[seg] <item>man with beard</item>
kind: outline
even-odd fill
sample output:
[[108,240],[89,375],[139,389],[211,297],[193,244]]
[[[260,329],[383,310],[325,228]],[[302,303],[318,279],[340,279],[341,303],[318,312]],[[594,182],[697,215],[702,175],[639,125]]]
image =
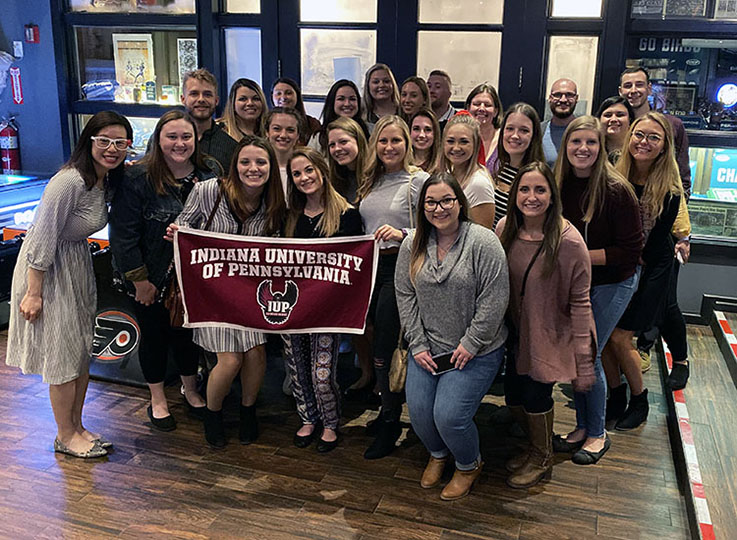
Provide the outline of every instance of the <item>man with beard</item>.
[[[227,174],[237,142],[228,135],[226,131],[212,120],[219,101],[217,90],[217,82],[214,76],[205,69],[198,69],[186,74],[183,80],[181,101],[187,111],[195,122],[201,152],[213,157],[222,167],[222,174]],[[221,171],[214,171],[220,175]]]
[[551,120],[541,123],[543,151],[548,165],[553,169],[558,154],[565,129],[575,118],[574,112],[578,101],[577,83],[569,79],[563,78],[555,81],[552,85],[548,101],[552,115]]
[[455,115],[457,111],[450,103],[452,83],[450,77],[445,71],[439,70],[432,70],[429,75],[427,81],[432,109],[439,122],[441,134],[445,125],[450,118]]

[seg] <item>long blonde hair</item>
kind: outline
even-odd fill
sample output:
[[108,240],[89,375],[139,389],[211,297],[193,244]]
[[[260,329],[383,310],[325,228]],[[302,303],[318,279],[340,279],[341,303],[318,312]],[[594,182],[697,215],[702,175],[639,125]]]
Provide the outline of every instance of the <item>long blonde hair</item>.
[[[355,161],[355,176],[357,187],[361,185],[364,172],[366,159],[368,152],[368,143],[362,129],[361,125],[351,118],[343,117],[339,117],[328,124],[325,130],[329,141],[329,133],[333,130],[340,129],[356,141],[358,152]],[[330,153],[328,143],[325,148],[328,158],[330,174],[330,182],[337,191],[348,193],[350,170],[345,166],[341,165],[335,161]]]
[[366,121],[370,121],[370,117],[374,112],[374,101],[370,91],[369,82],[372,74],[376,71],[381,70],[385,70],[391,80],[393,89],[392,92],[391,100],[394,105],[397,112],[400,110],[399,99],[399,91],[396,80],[392,71],[388,65],[381,63],[376,63],[366,71],[363,91],[364,113]]
[[[450,119],[447,123],[443,131],[443,146],[440,157],[438,158],[439,170],[450,172],[455,177],[462,189],[466,188],[472,175],[478,171],[482,171],[490,179],[488,180],[494,184],[486,168],[479,164],[477,159],[481,142],[479,121],[467,114],[458,114]],[[446,156],[444,148],[445,140],[451,127],[457,125],[462,125],[467,127],[471,131],[472,145],[472,150],[468,159],[465,163],[458,167],[454,166],[450,159]]]
[[305,194],[296,188],[292,174],[291,163],[296,157],[304,157],[315,167],[322,179],[323,190],[321,200],[324,210],[317,224],[320,233],[325,237],[333,236],[339,230],[341,215],[352,206],[336,191],[330,182],[328,166],[322,154],[310,147],[298,147],[289,159],[286,166],[288,178],[287,195],[289,202],[289,207],[286,220],[285,232],[287,237],[293,237],[298,219],[303,213],[307,200]]
[[380,137],[383,130],[390,126],[397,126],[401,131],[405,144],[406,150],[401,168],[410,173],[421,170],[412,164],[414,160],[409,130],[406,123],[398,115],[386,115],[377,122],[368,144],[368,152],[363,177],[358,189],[358,199],[362,200],[370,193],[376,182],[385,172],[385,166],[378,157],[376,149]]
[[636,119],[630,127],[625,140],[626,148],[616,166],[616,170],[632,182],[635,172],[634,161],[628,147],[630,141],[639,124],[645,120],[649,120],[657,123],[665,134],[663,150],[650,166],[640,203],[646,215],[654,221],[661,214],[667,194],[683,196],[683,190],[678,167],[675,157],[673,130],[668,120],[663,114],[652,111]]
[[606,153],[605,140],[600,121],[592,116],[581,116],[573,120],[565,130],[556,162],[554,166],[554,172],[557,185],[562,190],[563,183],[569,180],[575,174],[568,158],[566,149],[568,143],[575,132],[583,130],[588,130],[596,132],[599,143],[599,152],[588,179],[585,193],[586,205],[582,209],[584,214],[583,221],[589,224],[594,218],[595,214],[603,209],[608,192],[618,184],[624,186],[625,190],[634,198],[634,192],[631,186],[621,174],[617,172],[609,162]]

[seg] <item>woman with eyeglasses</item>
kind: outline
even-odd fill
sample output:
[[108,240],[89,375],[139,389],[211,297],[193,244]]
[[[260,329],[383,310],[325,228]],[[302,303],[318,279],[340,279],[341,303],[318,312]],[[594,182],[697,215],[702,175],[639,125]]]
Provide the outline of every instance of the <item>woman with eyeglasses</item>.
[[470,221],[468,202],[457,180],[451,174],[440,172],[429,177],[420,191],[416,227],[402,243],[394,275],[398,308],[409,346],[406,393],[412,427],[431,455],[421,478],[420,486],[428,490],[439,485],[447,462],[452,458],[455,462],[455,471],[451,481],[441,490],[440,499],[450,501],[467,496],[483,467],[480,451],[478,431],[473,418],[483,397],[490,386],[502,362],[507,330],[503,322],[509,295],[508,269],[501,244],[492,231]]
[[495,187],[495,207],[494,228],[507,212],[509,190],[519,169],[524,166],[534,161],[544,161],[544,154],[542,146],[542,136],[539,118],[534,108],[527,103],[514,103],[506,112],[502,121],[497,146],[498,165],[494,175]]
[[41,375],[44,383],[49,384],[49,394],[57,429],[53,451],[81,458],[103,457],[112,443],[99,434],[88,431],[83,424],[82,414],[89,377],[89,366],[96,309],[96,285],[87,237],[105,227],[108,218],[106,195],[121,180],[124,170],[123,162],[133,136],[131,125],[125,117],[111,111],[104,111],[96,114],[87,122],[69,160],[46,186],[33,222],[24,240],[14,269],[11,289],[10,314],[6,360],[8,366],[20,367],[24,374]]
[[[299,136],[299,145],[306,145],[312,136],[320,131],[322,127],[319,120],[311,116],[307,115],[302,97],[302,93],[300,87],[293,79],[286,77],[279,77],[273,84],[271,90],[272,107],[292,108],[295,109],[301,114],[304,119],[304,127]],[[266,135],[265,131],[262,132]]]
[[496,89],[487,83],[482,83],[474,88],[466,98],[465,109],[479,122],[481,143],[485,153],[484,160],[488,172],[493,175],[497,172],[498,164],[498,141],[503,113],[502,105]]
[[683,189],[674,151],[673,131],[669,122],[661,113],[650,112],[634,121],[628,133],[625,151],[617,164],[617,170],[629,180],[639,200],[645,242],[641,257],[643,264],[639,285],[630,303],[610,338],[611,355],[604,355],[604,367],[610,388],[616,393],[621,386],[621,372],[625,375],[630,387],[630,399],[626,409],[615,425],[616,430],[631,430],[641,425],[647,418],[649,412],[648,391],[644,386],[640,363],[640,356],[632,342],[633,336],[652,327],[664,308],[672,272],[675,245],[671,232],[679,210],[680,200],[683,196]]
[[638,263],[642,248],[642,229],[637,201],[629,183],[613,169],[607,158],[604,137],[600,122],[592,116],[582,116],[573,120],[564,133],[555,170],[556,181],[560,186],[563,216],[576,227],[586,243],[592,266],[590,298],[597,336],[597,353],[594,365],[595,382],[586,392],[574,391],[574,401],[576,409],[576,428],[565,436],[554,438],[553,445],[556,452],[573,453],[572,462],[583,465],[596,464],[609,449],[611,443],[606,433],[605,425],[608,414],[606,398],[607,391],[602,364],[602,353],[615,327],[636,289],[639,275]]
[[408,126],[402,119],[394,114],[379,119],[369,142],[369,152],[363,177],[358,191],[359,209],[366,232],[374,235],[379,242],[380,254],[368,319],[373,329],[372,353],[378,389],[381,395],[381,408],[379,419],[371,426],[377,437],[363,455],[367,459],[376,459],[384,457],[393,451],[401,433],[400,418],[402,403],[402,393],[389,391],[389,374],[393,353],[398,343],[400,328],[394,285],[394,278],[400,244],[407,235],[409,228],[413,227],[419,192],[429,174],[412,165],[412,149]]
[[111,206],[109,234],[114,266],[122,276],[129,294],[135,298],[134,309],[141,332],[138,354],[142,372],[150,390],[150,402],[147,413],[153,427],[161,431],[173,431],[176,427],[176,420],[169,410],[164,386],[170,348],[177,366],[184,390],[184,402],[191,413],[200,419],[204,416],[205,402],[196,389],[200,348],[192,342],[192,329],[171,327],[168,309],[164,305],[164,294],[175,278],[172,263],[174,254],[172,244],[164,239],[167,226],[180,214],[189,195],[196,183],[214,176],[199,150],[196,127],[192,119],[185,111],[173,110],[164,114],[158,122],[152,135],[151,150],[145,157],[126,170],[125,182],[116,193]]
[[514,202],[508,214],[498,223],[497,230],[508,259],[511,290],[509,316],[514,346],[505,374],[505,401],[530,439],[527,450],[508,461],[507,468],[511,473],[506,482],[511,487],[521,489],[531,487],[550,474],[553,454],[552,442],[554,415],[552,392],[555,383],[572,381],[575,392],[586,392],[595,381],[596,334],[589,295],[591,276],[591,261],[584,239],[574,226],[563,218],[560,191],[550,168],[543,162],[533,162],[521,168],[510,190],[510,199]]
[[363,94],[365,120],[371,134],[379,118],[389,115],[398,115],[400,110],[399,95],[396,80],[388,65],[381,63],[377,63],[368,69],[365,75]]
[[477,159],[481,142],[479,123],[469,115],[459,113],[448,121],[443,132],[443,152],[438,165],[439,170],[451,173],[456,179],[463,190],[469,206],[469,218],[474,222],[491,229],[494,223],[495,207],[494,187],[491,177],[483,165],[479,164]]
[[605,137],[606,145],[606,151],[609,160],[614,166],[620,158],[629,128],[635,117],[634,111],[626,98],[619,96],[613,96],[603,101],[595,116],[600,120]]
[[409,124],[414,157],[414,165],[431,174],[435,171],[439,158],[442,154],[442,137],[439,123],[436,116],[430,108],[422,108],[411,117]]
[[250,79],[240,78],[232,84],[223,113],[223,117],[218,120],[228,133],[234,140],[239,141],[246,135],[261,135],[261,120],[267,109],[265,95],[259,84]]

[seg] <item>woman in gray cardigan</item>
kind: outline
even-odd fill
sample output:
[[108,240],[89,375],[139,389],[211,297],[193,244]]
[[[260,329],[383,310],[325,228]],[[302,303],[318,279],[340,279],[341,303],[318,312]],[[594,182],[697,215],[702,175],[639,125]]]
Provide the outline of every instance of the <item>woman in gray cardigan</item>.
[[[455,500],[468,494],[482,467],[478,433],[472,418],[501,365],[507,330],[503,323],[509,295],[508,271],[505,255],[497,238],[490,230],[469,221],[467,201],[457,181],[448,173],[439,173],[430,177],[421,189],[416,230],[402,242],[396,268],[395,283],[398,308],[410,350],[406,388],[406,392],[412,426],[432,456],[421,478],[422,488],[432,488],[439,484],[448,457],[452,454],[456,465],[456,473],[440,494],[442,500]],[[438,357],[446,353],[450,356],[448,370],[441,373],[443,364]]]

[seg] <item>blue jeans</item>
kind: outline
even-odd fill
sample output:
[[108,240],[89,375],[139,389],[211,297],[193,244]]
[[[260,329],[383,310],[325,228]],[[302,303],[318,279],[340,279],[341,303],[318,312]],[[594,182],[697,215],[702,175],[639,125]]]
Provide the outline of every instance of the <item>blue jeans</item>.
[[480,457],[478,432],[473,418],[484,395],[492,383],[503,360],[504,346],[489,353],[472,358],[462,370],[454,370],[438,376],[428,372],[418,365],[410,353],[408,361],[408,370],[406,384],[406,395],[412,427],[433,457],[440,458],[452,453],[455,459],[457,470],[469,470],[474,469]]
[[595,383],[586,393],[574,392],[577,422],[577,429],[585,429],[587,437],[603,437],[605,433],[606,396],[607,390],[601,358],[602,352],[610,336],[628,305],[637,288],[641,269],[639,265],[634,274],[629,278],[619,283],[599,285],[591,288],[590,296],[597,335],[598,348],[595,363]]

